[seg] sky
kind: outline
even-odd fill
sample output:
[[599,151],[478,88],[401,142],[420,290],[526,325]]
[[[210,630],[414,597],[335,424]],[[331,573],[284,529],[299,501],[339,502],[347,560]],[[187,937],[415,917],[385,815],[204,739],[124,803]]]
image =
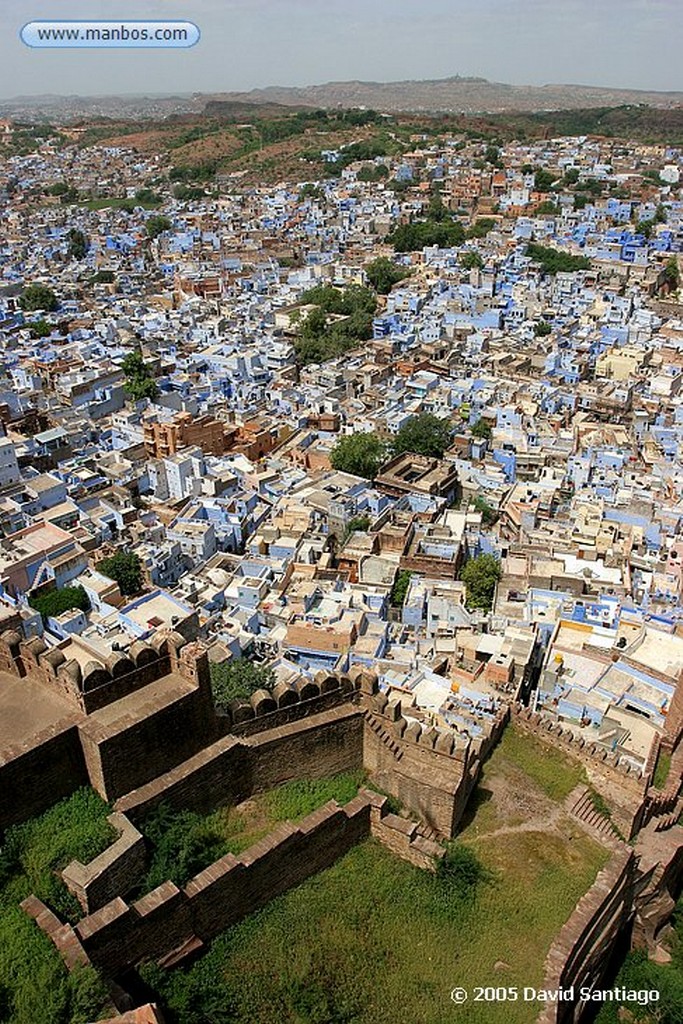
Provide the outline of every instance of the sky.
[[[0,0],[0,98],[48,93],[87,95],[240,91],[272,85],[305,85],[352,79],[385,81],[471,75],[514,84],[574,83],[616,87],[683,91],[683,0]],[[60,50],[28,49],[19,39],[18,32],[28,20],[82,19],[177,19],[195,22],[203,34],[198,44],[190,50]]]

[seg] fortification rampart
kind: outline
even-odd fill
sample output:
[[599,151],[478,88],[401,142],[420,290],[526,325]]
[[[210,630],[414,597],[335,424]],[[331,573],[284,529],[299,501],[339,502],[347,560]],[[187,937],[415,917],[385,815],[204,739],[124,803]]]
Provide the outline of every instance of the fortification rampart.
[[188,644],[178,633],[160,633],[150,645],[132,644],[128,657],[115,655],[106,666],[88,662],[83,669],[75,659],[67,660],[61,647],[47,649],[42,639],[23,641],[12,631],[0,635],[0,662],[14,687],[7,706],[11,715],[19,697],[14,680],[30,679],[34,695],[45,690],[48,706],[54,709],[54,723],[31,735],[31,706],[22,709],[24,738],[0,751],[0,830],[41,812],[88,781],[105,799],[113,799],[151,779],[199,750],[218,735],[206,654],[197,644]]
[[[296,824],[285,822],[239,856],[227,855],[200,872],[182,890],[169,880],[131,905],[118,895],[74,927],[64,925],[33,896],[24,907],[64,953],[66,939],[79,956],[78,962],[90,961],[110,978],[144,960],[181,959],[186,950],[194,950],[277,896],[331,865],[360,841],[374,835],[397,855],[418,866],[433,870],[444,849],[422,836],[417,825],[393,814],[387,809],[387,798],[365,789],[342,808],[333,800]],[[94,876],[94,862],[82,868]]]
[[579,994],[581,987],[599,987],[605,976],[616,941],[626,926],[632,911],[632,901],[636,871],[636,858],[632,850],[625,846],[616,852],[583,897],[555,940],[546,959],[543,988],[551,991],[575,987],[576,1000],[547,1004],[539,1015],[538,1024],[572,1024],[581,1020],[586,1004],[581,1002]]
[[125,815],[113,812],[107,819],[109,823],[119,834],[117,840],[101,854],[86,864],[76,860],[70,862],[62,872],[63,880],[71,892],[75,895],[84,911],[89,914],[99,909],[118,895],[124,896],[137,884],[144,873],[146,865],[146,851],[144,837]]
[[89,781],[79,736],[76,716],[70,715],[54,725],[33,736],[28,742],[5,748],[0,754],[0,832],[41,812]]
[[589,781],[608,802],[612,811],[613,821],[628,839],[635,834],[642,823],[648,779],[641,771],[621,759],[619,754],[611,753],[597,743],[592,742],[555,720],[516,703],[511,708],[512,717],[516,726],[551,747],[584,766]]
[[115,807],[136,822],[162,801],[176,808],[188,808],[205,812],[224,804],[235,804],[251,795],[296,778],[317,778],[362,768],[362,714],[353,704],[345,703],[339,707],[305,717],[291,723],[241,738],[233,735],[223,737],[186,761],[118,800]]
[[546,1005],[538,1019],[538,1024],[578,1024],[590,1004],[580,999],[580,988],[602,988],[613,963],[614,948],[619,938],[631,932],[632,944],[660,957],[667,955],[659,941],[662,928],[670,919],[683,878],[683,829],[679,826],[660,833],[651,825],[640,833],[634,848],[618,842],[610,860],[583,897],[555,940],[546,959],[543,988],[550,990],[574,988],[575,999]]

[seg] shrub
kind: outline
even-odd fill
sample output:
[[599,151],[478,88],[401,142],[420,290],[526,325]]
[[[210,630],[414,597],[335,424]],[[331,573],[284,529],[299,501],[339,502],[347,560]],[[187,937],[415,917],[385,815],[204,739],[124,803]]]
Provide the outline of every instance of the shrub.
[[211,663],[211,685],[215,705],[220,710],[226,710],[232,701],[240,699],[247,699],[259,689],[271,689],[275,683],[275,677],[272,669],[254,663],[245,658],[238,658],[219,664]]

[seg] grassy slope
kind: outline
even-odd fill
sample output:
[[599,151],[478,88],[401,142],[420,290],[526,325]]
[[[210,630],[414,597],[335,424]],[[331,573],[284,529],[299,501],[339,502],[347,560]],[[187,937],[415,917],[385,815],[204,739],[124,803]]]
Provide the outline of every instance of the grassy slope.
[[[186,972],[150,973],[172,1006],[171,1020],[191,1024],[208,1019],[246,1024],[369,1024],[473,1022],[477,1024],[521,1024],[535,1020],[539,1006],[523,1003],[473,1004],[458,1009],[449,999],[450,990],[457,985],[539,985],[543,976],[543,961],[552,939],[606,860],[606,853],[563,817],[557,802],[578,782],[580,773],[511,730],[487,765],[484,783],[492,794],[466,827],[462,837],[489,871],[490,879],[480,885],[475,903],[460,898],[452,882],[429,875],[398,860],[371,840],[361,845],[328,870],[285,895],[219,938],[206,956]],[[557,818],[556,827],[538,831],[529,823],[549,808]],[[513,783],[525,796],[518,806],[507,802],[504,791]]]
[[43,815],[9,831],[0,858],[0,1020],[20,1024],[79,1024],[96,1017],[104,1002],[105,994],[93,969],[68,974],[55,947],[20,908],[18,903],[33,892],[63,915],[78,917],[81,909],[54,873],[73,859],[89,860],[109,845],[114,837],[105,817],[111,809],[91,790],[81,790],[70,798],[60,802]]

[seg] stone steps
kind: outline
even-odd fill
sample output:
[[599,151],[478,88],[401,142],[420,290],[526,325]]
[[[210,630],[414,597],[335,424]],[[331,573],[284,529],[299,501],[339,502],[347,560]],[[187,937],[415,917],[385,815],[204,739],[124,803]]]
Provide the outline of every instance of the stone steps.
[[582,786],[572,792],[568,798],[568,812],[591,829],[596,831],[606,838],[619,838],[615,828],[609,818],[595,808],[590,791],[587,787]]

